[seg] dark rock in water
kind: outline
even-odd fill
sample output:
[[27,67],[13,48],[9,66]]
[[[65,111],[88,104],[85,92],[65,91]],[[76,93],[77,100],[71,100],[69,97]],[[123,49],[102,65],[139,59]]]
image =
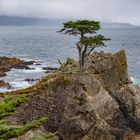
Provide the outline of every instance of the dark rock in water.
[[52,71],[47,70],[45,73],[48,74],[52,72]]
[[[46,131],[57,132],[60,139],[65,140],[135,140],[139,140],[140,136],[140,91],[139,87],[133,84],[130,80],[128,76],[127,69],[127,65],[125,51],[123,50],[119,52],[114,54],[101,52],[99,53],[94,53],[87,59],[85,64],[84,73],[79,73],[73,69],[77,67],[75,61],[71,68],[69,64],[59,69],[59,71],[40,80],[34,88],[35,89],[32,95],[27,102],[18,107],[14,114],[11,116],[9,118],[11,124],[16,124],[21,125],[31,121],[32,120],[43,117],[44,116],[48,116],[49,120],[44,126]],[[65,71],[68,69],[68,73]]]
[[31,65],[34,64],[34,61],[26,61],[28,62],[15,58],[1,57],[0,58],[0,77],[5,76],[6,76],[6,72],[10,71],[12,68],[19,69],[32,69],[27,65]]
[[35,63],[35,65],[42,65],[39,63]]
[[35,60],[34,65],[40,65],[44,62],[40,61],[36,61]]
[[0,72],[0,77],[2,77],[6,76],[6,73],[2,72]]
[[44,72],[47,74],[49,74],[55,71],[53,70],[48,70]]
[[2,88],[13,89],[13,88],[9,83],[2,80],[0,80],[0,88]]
[[46,70],[57,70],[59,68],[48,67],[44,67],[41,69]]
[[37,81],[39,79],[28,78],[23,81],[32,82]]
[[14,68],[17,69],[30,69],[27,65],[23,64],[16,64],[11,66]]
[[35,61],[23,61],[23,64],[26,65],[32,65],[37,62]]

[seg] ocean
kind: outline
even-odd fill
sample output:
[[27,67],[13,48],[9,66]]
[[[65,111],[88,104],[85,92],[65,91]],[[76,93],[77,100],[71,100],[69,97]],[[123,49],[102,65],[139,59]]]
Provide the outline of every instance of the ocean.
[[[42,65],[33,65],[34,70],[18,70],[12,69],[12,71],[8,72],[6,77],[1,78],[10,83],[15,89],[19,89],[29,87],[35,83],[29,83],[23,79],[30,78],[39,78],[47,74],[41,68],[45,66],[55,67],[59,67],[58,59],[60,59],[63,63],[67,57],[72,57],[76,59],[78,58],[78,54],[74,46],[78,39],[78,37],[66,35],[57,32],[59,29],[59,27],[32,26],[0,26],[0,56],[16,57],[25,60],[32,60],[39,61]],[[127,54],[128,68],[129,74],[134,83],[140,85],[140,32],[140,28],[107,28],[99,30],[101,31],[99,32],[112,40],[106,43],[108,45],[100,50],[115,52],[121,49],[125,49]],[[8,89],[0,89],[0,91],[5,91]]]

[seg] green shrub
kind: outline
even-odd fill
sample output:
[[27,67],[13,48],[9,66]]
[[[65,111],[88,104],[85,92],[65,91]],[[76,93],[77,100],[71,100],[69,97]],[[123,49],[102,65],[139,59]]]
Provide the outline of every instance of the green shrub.
[[28,96],[30,95],[28,94],[22,94],[24,95],[20,95],[14,99],[12,96],[9,96],[5,98],[4,99],[0,104],[0,119],[2,119],[2,118],[7,116],[11,114],[15,111],[16,107],[20,105],[26,101]]
[[5,140],[9,140],[7,139],[13,138],[24,135],[25,133],[32,129],[38,128],[39,127],[43,124],[47,122],[48,118],[46,117],[44,117],[38,120],[34,120],[30,123],[29,123],[22,127],[12,126],[7,126],[6,124],[0,127],[0,139]]

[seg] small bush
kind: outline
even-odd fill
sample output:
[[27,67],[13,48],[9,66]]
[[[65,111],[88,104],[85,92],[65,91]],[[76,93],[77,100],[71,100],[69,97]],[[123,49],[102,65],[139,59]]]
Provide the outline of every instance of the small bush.
[[9,140],[7,139],[13,138],[24,135],[25,133],[32,129],[38,128],[39,127],[43,124],[47,122],[48,118],[46,117],[44,117],[38,120],[34,120],[30,123],[29,123],[22,127],[12,126],[7,126],[6,124],[0,127],[0,139],[5,140]]
[[2,119],[2,118],[7,116],[11,114],[15,111],[16,107],[20,105],[26,101],[28,96],[30,96],[28,94],[24,94],[22,95],[21,95],[15,98],[15,99],[11,96],[6,97],[0,104],[0,119]]

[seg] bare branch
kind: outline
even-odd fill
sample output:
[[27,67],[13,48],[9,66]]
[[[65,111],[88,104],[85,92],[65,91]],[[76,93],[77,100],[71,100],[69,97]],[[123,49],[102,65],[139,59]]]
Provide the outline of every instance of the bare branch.
[[82,48],[82,46],[78,43],[77,42],[76,46],[78,50],[81,50]]
[[58,61],[61,66],[62,68],[63,66],[62,62],[58,59]]

